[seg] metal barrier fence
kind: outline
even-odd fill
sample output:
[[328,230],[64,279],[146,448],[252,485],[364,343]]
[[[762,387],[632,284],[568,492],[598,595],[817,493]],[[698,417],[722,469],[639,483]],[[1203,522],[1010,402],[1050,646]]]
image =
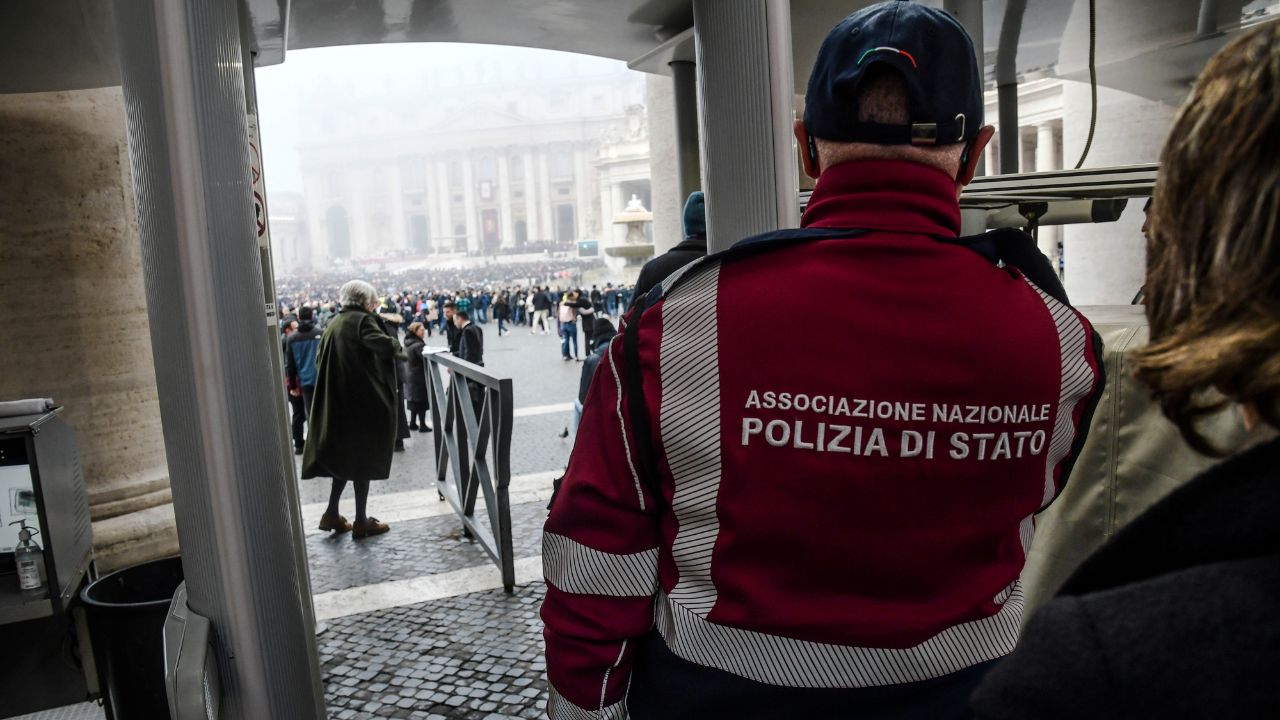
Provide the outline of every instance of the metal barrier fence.
[[[513,592],[515,577],[509,492],[513,407],[512,382],[510,378],[498,378],[481,367],[460,359],[440,349],[428,347],[424,355],[424,366],[431,393],[431,409],[437,473],[436,485],[442,500],[447,500],[461,520],[468,536],[477,540],[501,570],[503,586],[507,593]],[[480,492],[484,498],[484,514],[477,518],[475,511]]]

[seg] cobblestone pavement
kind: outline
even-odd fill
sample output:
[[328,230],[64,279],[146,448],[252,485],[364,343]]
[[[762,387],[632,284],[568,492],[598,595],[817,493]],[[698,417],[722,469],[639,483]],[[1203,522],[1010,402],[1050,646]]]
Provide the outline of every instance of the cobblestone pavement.
[[[537,613],[543,591],[540,581],[518,586],[510,597],[501,590],[468,591],[424,602],[409,597],[385,609],[329,619],[318,641],[330,718],[455,718],[482,720],[542,717],[545,712],[546,685],[541,626]],[[390,534],[356,541],[347,535],[312,534],[306,539],[313,593],[352,593],[474,569],[496,579],[500,572],[479,544],[462,536],[460,521],[452,514],[396,521]],[[557,436],[572,418],[562,407],[576,396],[581,365],[560,361],[558,338],[532,335],[522,328],[498,339],[494,322],[484,326],[487,370],[513,378],[514,408],[534,413],[515,418],[512,446],[512,475],[559,471],[567,464],[570,442]],[[432,435],[415,433],[405,452],[394,455],[391,478],[372,484],[370,503],[371,515],[415,492],[430,504],[435,472]],[[512,507],[513,541],[516,559],[538,557],[546,501],[521,503]],[[329,485],[326,480],[299,481],[303,504],[327,501]],[[430,344],[443,344],[438,336]]]
[[[560,438],[557,434],[571,423],[572,412],[555,412],[514,418],[511,454],[512,474],[519,475],[565,468],[571,446],[569,440]],[[432,433],[413,433],[413,437],[406,441],[406,451],[393,456],[391,475],[388,479],[372,482],[371,496],[433,487],[436,471]],[[331,482],[326,478],[300,480],[299,491],[302,505],[328,500]],[[376,501],[370,501],[371,512],[376,515]],[[301,473],[301,457],[295,456],[296,465]],[[352,491],[348,488],[346,492],[349,498]]]
[[519,587],[511,597],[500,590],[471,594],[330,621],[328,630],[318,638],[330,718],[341,720],[360,718],[460,718],[468,720],[496,720],[500,718],[538,718],[545,712],[546,687],[541,625],[536,612],[544,591],[540,583]]
[[[453,514],[395,524],[392,533],[355,541],[349,534],[307,536],[307,550],[311,559],[311,581],[313,594],[486,565],[492,561],[478,543],[463,537],[460,521]],[[546,503],[526,503],[512,507],[513,545],[516,558],[531,557],[540,554],[541,526],[546,517]]]

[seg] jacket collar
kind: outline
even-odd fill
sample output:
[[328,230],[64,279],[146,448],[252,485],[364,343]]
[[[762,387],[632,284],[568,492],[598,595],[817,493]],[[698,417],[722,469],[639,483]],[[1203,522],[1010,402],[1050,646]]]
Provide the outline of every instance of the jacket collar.
[[961,224],[959,207],[955,192],[956,180],[940,170],[917,163],[899,160],[862,160],[837,164],[825,170],[818,179],[801,223],[802,227],[829,228],[856,228],[917,233],[925,235],[953,237],[958,236]]
[[688,236],[671,249],[674,251],[700,251],[705,254],[707,251],[707,240],[705,235],[697,235],[693,236]]
[[1280,438],[1274,438],[1235,455],[1203,473],[1161,501],[1121,531],[1095,554],[1065,583],[1059,594],[1071,595],[1100,590],[1152,578],[1194,566],[1280,554],[1280,523],[1276,523],[1276,509],[1280,507]]

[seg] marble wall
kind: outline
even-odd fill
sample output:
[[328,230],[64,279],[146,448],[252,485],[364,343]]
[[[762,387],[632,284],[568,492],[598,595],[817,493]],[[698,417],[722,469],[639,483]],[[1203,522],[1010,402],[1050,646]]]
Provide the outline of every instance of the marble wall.
[[64,419],[77,431],[93,520],[95,549],[100,569],[110,569],[176,553],[178,546],[159,411],[125,131],[124,101],[120,87],[68,92],[0,95],[0,301],[6,309],[0,316],[0,400],[51,395],[64,408]]

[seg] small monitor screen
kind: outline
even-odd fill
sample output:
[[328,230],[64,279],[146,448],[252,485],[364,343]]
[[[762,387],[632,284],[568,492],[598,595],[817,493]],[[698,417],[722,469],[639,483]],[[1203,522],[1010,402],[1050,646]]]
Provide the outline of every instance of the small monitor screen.
[[0,442],[0,555],[12,553],[18,542],[20,525],[10,525],[24,519],[29,528],[41,530],[38,518],[37,498],[34,491],[31,470],[26,454],[25,442],[17,438]]

